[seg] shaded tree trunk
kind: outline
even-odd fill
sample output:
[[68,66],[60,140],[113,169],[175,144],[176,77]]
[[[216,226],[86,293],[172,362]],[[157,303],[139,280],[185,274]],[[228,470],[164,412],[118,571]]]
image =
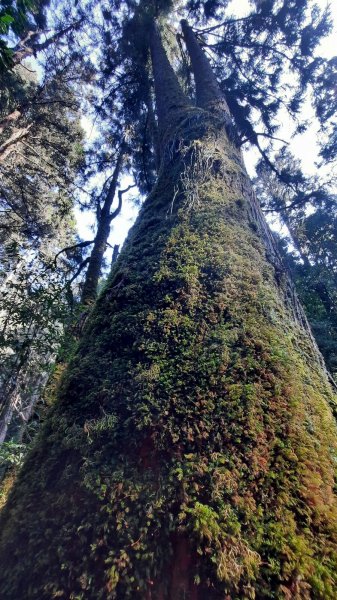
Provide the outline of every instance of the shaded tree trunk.
[[208,110],[217,110],[230,115],[229,109],[226,101],[220,89],[217,81],[213,73],[208,60],[199,45],[192,30],[185,19],[181,21],[184,38],[191,61],[195,81],[197,105]]
[[154,82],[159,130],[160,134],[165,133],[167,129],[174,124],[174,120],[180,117],[181,112],[188,107],[188,100],[182,91],[172,67],[163,48],[157,26],[153,23],[151,28],[150,43],[150,47],[154,76]]
[[59,400],[24,468],[0,522],[0,596],[5,600],[16,600],[24,586],[27,600],[53,597],[119,600],[218,600],[225,598],[334,598],[337,581],[337,503],[334,488],[336,428],[329,404],[333,399],[322,362],[251,189],[238,148],[230,141],[222,115],[189,105],[164,54],[157,31],[151,40],[159,125],[164,133],[162,162],[157,183],[143,207],[89,321],[86,332],[61,387]]
[[89,261],[81,296],[81,304],[89,304],[95,301],[97,294],[98,283],[101,272],[104,254],[105,253],[110,232],[110,226],[111,222],[120,212],[122,205],[122,198],[120,195],[118,206],[111,214],[111,207],[116,193],[118,181],[122,165],[124,152],[125,152],[123,144],[117,159],[116,164],[108,190],[102,207],[99,212],[97,219],[97,231]]
[[113,248],[113,251],[111,261],[111,268],[112,268],[114,264],[117,260],[119,253],[119,245],[115,244]]

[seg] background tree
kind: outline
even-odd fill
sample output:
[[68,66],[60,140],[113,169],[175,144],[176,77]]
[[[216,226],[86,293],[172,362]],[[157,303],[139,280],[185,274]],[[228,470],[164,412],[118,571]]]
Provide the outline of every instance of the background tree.
[[2,87],[6,87],[6,78],[11,70],[26,58],[35,57],[40,53],[63,42],[67,38],[68,43],[72,41],[72,33],[77,30],[84,21],[84,17],[82,13],[77,21],[69,20],[70,8],[62,5],[62,14],[58,13],[58,17],[53,23],[53,31],[47,28],[47,10],[50,6],[49,18],[52,11],[56,13],[60,3],[47,0],[19,0],[15,2],[11,0],[4,0],[1,2],[0,19],[0,75]]
[[25,426],[48,377],[50,367],[62,334],[62,325],[69,317],[69,282],[76,268],[76,256],[55,263],[55,253],[76,237],[73,211],[74,178],[83,161],[82,134],[78,119],[78,104],[67,83],[69,74],[64,71],[58,79],[51,73],[40,85],[20,67],[12,75],[13,86],[4,111],[11,109],[20,96],[25,98],[26,106],[17,119],[4,123],[0,151],[0,203],[1,207],[0,232],[2,267],[1,278],[2,299],[1,308],[1,399],[0,436],[1,442],[8,439],[21,440]]
[[293,275],[299,295],[307,313],[315,337],[329,369],[335,376],[336,370],[336,335],[337,331],[336,294],[336,198],[333,193],[334,185],[334,178],[330,176],[328,181],[316,176],[304,177],[299,162],[288,151],[282,150],[276,159],[278,169],[288,184],[283,183],[272,170],[261,162],[257,167],[257,177],[254,181],[257,195],[264,210],[268,213],[277,214],[280,221],[286,228],[283,244],[285,260]]
[[[5,36],[11,34],[28,42],[33,37],[37,37],[41,30],[46,25],[45,14],[45,10],[49,3],[48,0],[19,0],[15,2],[12,0],[2,0],[0,14],[0,35]],[[5,39],[0,39],[0,72],[5,72],[12,68],[14,64],[14,51],[10,48]]]

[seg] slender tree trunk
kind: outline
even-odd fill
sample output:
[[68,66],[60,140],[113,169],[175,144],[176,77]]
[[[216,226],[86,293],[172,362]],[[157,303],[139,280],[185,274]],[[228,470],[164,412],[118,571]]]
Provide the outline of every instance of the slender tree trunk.
[[103,213],[103,210],[98,223],[97,233],[95,237],[95,241],[91,252],[82,292],[81,300],[81,304],[88,304],[92,303],[96,300],[98,283],[101,272],[103,259],[110,231],[110,226],[109,213]]
[[9,402],[4,408],[1,415],[0,428],[0,444],[1,444],[5,441],[7,433],[8,427],[11,421],[14,409],[13,402]]
[[81,297],[81,304],[88,304],[92,303],[96,300],[98,283],[101,272],[104,254],[105,253],[110,232],[110,225],[112,218],[120,212],[121,206],[121,200],[119,197],[119,205],[115,212],[115,214],[111,215],[111,208],[116,192],[118,181],[123,160],[124,150],[123,144],[121,150],[118,156],[116,164],[103,206],[98,216],[97,231],[86,274]]
[[0,588],[2,600],[17,600],[25,589],[25,599],[78,598],[89,600],[218,600],[226,598],[334,599],[337,582],[337,507],[334,480],[337,445],[336,427],[329,403],[334,400],[321,361],[289,281],[282,270],[241,161],[239,150],[229,141],[223,119],[212,112],[186,105],[177,81],[171,95],[160,87],[173,76],[157,35],[152,52],[158,104],[160,127],[166,122],[162,164],[157,183],[143,207],[89,321],[86,332],[61,387],[59,399],[18,480],[0,523]]
[[0,389],[0,446],[3,442],[12,440],[17,441],[21,441],[26,425],[32,414],[36,403],[40,397],[48,379],[49,373],[49,365],[53,363],[55,356],[52,351],[48,353],[37,350],[34,346],[35,342],[34,338],[39,337],[36,331],[31,333],[31,337],[29,343],[17,354],[16,359],[12,364],[7,364],[2,370],[2,379]]
[[[11,395],[10,401],[11,415],[8,421],[6,430],[0,433],[0,441],[4,441],[13,440],[21,443],[29,421],[48,381],[50,374],[48,368],[55,361],[55,355],[51,353],[43,356],[44,364],[41,364],[43,358],[34,352],[32,352],[28,363],[20,374],[17,381],[16,386]],[[1,433],[5,434],[1,440]]]
[[0,444],[6,440],[8,428],[15,412],[15,401],[20,385],[29,357],[29,348],[24,348],[23,350],[19,350],[13,362],[9,361],[2,365],[0,392]]
[[111,268],[112,268],[114,264],[117,260],[119,253],[119,245],[115,244],[113,248],[113,251],[111,261]]

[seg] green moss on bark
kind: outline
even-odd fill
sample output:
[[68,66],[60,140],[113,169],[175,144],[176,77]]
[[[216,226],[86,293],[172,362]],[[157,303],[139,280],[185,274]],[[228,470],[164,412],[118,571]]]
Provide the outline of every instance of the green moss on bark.
[[285,303],[286,291],[269,259],[251,216],[246,177],[236,150],[228,144],[224,133],[198,110],[183,123],[167,152],[166,165],[151,196],[147,201],[87,326],[85,335],[62,383],[59,400],[23,470],[2,519],[0,591],[3,600],[15,600],[23,588],[27,599],[176,599],[183,597],[200,600],[225,598],[334,598],[337,581],[337,504],[335,491],[336,429],[330,406],[335,401],[308,332],[295,321]]

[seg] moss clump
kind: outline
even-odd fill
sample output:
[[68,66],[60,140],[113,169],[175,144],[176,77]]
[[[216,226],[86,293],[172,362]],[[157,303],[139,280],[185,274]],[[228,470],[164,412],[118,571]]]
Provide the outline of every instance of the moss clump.
[[[87,325],[85,335],[63,379],[58,400],[22,472],[2,518],[0,591],[3,600],[15,600],[25,588],[27,599],[121,599],[170,598],[172,586],[182,595],[203,599],[236,598],[334,598],[337,581],[337,504],[335,491],[336,429],[329,404],[335,402],[309,334],[286,308],[286,286],[270,263],[252,215],[245,174],[237,153],[208,117],[197,118],[171,150],[171,160],[141,214]],[[196,197],[191,201],[190,177],[199,175]]]
[[17,470],[13,467],[5,476],[1,483],[0,492],[0,509],[2,509],[5,505],[7,501],[10,492],[15,482],[17,474]]

